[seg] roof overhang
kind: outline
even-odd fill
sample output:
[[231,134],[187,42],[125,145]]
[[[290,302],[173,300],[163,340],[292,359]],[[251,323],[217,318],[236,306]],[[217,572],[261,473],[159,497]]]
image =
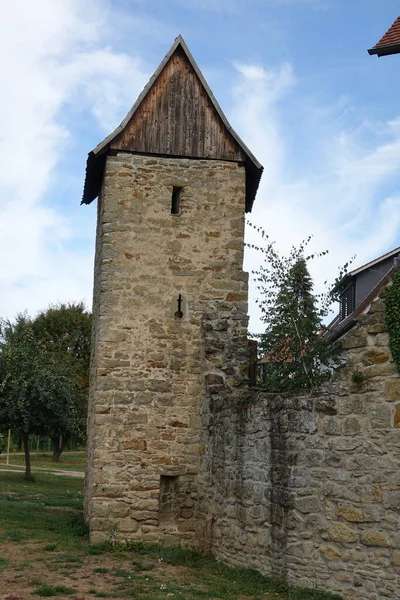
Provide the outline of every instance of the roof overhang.
[[374,47],[368,50],[369,55],[376,55],[379,57],[395,54],[399,54],[400,52],[400,43],[396,43],[398,44],[387,45],[389,46]]
[[[244,156],[244,164],[246,171],[246,203],[245,208],[246,212],[251,212],[263,170],[262,166],[231,126],[218,103],[181,35],[179,35],[165,57],[120,125],[88,154],[83,195],[81,204],[89,204],[100,194],[107,154],[111,152],[116,153],[115,149],[111,150],[110,146],[114,139],[122,132],[134,115],[140,105],[149,92],[154,83],[176,50],[180,47],[185,54],[201,83],[206,91],[211,102],[227,130],[240,147]],[[205,157],[181,156],[175,158],[196,158],[203,159]],[[169,159],[175,156],[168,155]]]
[[347,285],[352,277],[353,277],[364,271],[373,267],[379,263],[392,257],[396,257],[396,255],[400,255],[400,246],[394,249],[359,267],[351,271],[344,275],[342,279],[338,281],[332,290],[332,293],[335,293],[346,284]]
[[395,19],[395,20],[391,26],[373,48],[369,49],[368,52],[371,55],[376,55],[379,57],[394,54],[400,53],[400,16]]
[[395,267],[392,267],[388,273],[382,277],[382,278],[364,299],[347,318],[339,322],[339,315],[336,316],[327,327],[328,331],[326,338],[333,341],[338,339],[358,323],[358,317],[367,310],[371,304],[379,295],[382,289],[386,287],[392,279],[396,271]]

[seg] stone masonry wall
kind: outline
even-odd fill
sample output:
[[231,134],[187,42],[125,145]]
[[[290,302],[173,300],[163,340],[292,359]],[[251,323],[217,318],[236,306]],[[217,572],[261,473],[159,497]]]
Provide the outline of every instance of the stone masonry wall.
[[[196,530],[202,530],[197,500],[200,458],[204,450],[200,438],[201,405],[204,398],[204,374],[210,381],[222,377],[231,389],[241,383],[246,369],[247,275],[242,271],[245,198],[245,168],[235,162],[146,157],[125,153],[107,157],[103,187],[99,203],[95,276],[93,345],[88,424],[88,462],[85,505],[90,524],[92,541],[140,539],[150,541],[196,543]],[[171,214],[172,187],[181,187],[180,214]],[[177,316],[179,294],[181,298],[182,319]]]
[[203,439],[206,450],[202,461],[204,521],[207,525],[209,547],[217,557],[231,563],[254,567],[265,573],[271,573],[296,585],[315,586],[338,593],[345,599],[376,600],[400,598],[400,379],[388,347],[388,337],[383,324],[383,299],[378,299],[355,327],[342,340],[348,361],[331,385],[313,394],[278,396],[259,391],[230,393],[220,380],[209,386],[208,401],[203,407]]
[[[99,205],[95,271],[93,346],[88,425],[88,461],[85,502],[93,542],[105,540],[140,540],[197,545],[228,562],[254,567],[298,585],[317,586],[337,592],[347,600],[400,599],[400,377],[391,357],[383,321],[384,299],[378,299],[342,341],[345,363],[332,384],[313,393],[279,396],[246,388],[247,276],[242,270],[245,193],[245,167],[231,162],[148,157],[122,153],[108,157]],[[171,214],[172,187],[181,187],[181,213]],[[182,318],[177,315],[179,294]]]

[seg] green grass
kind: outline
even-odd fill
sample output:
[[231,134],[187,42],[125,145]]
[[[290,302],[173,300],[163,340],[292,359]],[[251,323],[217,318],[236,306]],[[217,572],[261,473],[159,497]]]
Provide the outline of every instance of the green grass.
[[[245,597],[254,600],[262,600],[268,591],[268,600],[341,600],[340,596],[317,589],[294,588],[285,583],[261,574],[253,569],[229,566],[209,556],[190,549],[185,549],[179,546],[163,546],[138,542],[124,544],[115,544],[105,543],[90,547],[88,551],[97,555],[104,553],[122,557],[129,553],[136,558],[132,562],[132,570],[116,569],[114,575],[120,582],[117,587],[118,594],[127,598],[136,598],[140,600],[158,600],[165,597],[166,593],[177,595],[182,600],[193,600],[203,598],[209,598],[225,600]],[[154,564],[143,564],[144,559],[163,564],[190,569],[191,584],[185,583],[185,585],[172,581],[163,585],[162,589],[156,584],[157,579],[148,572],[154,569]],[[155,582],[154,588],[150,587],[151,582]]]
[[[51,461],[52,454],[44,452],[37,454],[32,451],[31,456],[32,469],[34,472],[36,468],[51,470],[70,470],[83,472],[85,467],[85,453],[71,452],[64,452],[61,456],[60,462],[56,463]],[[0,467],[3,469],[9,469],[18,468],[23,470],[25,466],[24,456],[21,454],[10,454],[8,467],[6,464],[6,459],[3,453],[0,463]]]
[[83,479],[63,478],[46,473],[42,473],[38,474],[34,482],[26,482],[23,478],[23,473],[5,472],[0,472],[0,499],[6,498],[10,501],[19,501],[28,502],[39,505],[44,504],[47,506],[68,507],[81,509],[83,500]]
[[25,482],[20,473],[2,472],[0,476],[0,539],[3,545],[6,540],[17,541],[32,539],[56,545],[63,549],[71,549],[77,551],[81,551],[87,548],[87,527],[82,520],[83,481],[70,478],[66,479],[42,473],[35,482]]
[[110,595],[104,592],[100,592],[95,589],[92,588],[87,592],[93,595],[97,598],[105,598],[109,596]]
[[[43,597],[62,595],[82,595],[72,588],[61,585],[45,586],[47,568],[48,573],[68,576],[70,580],[79,581],[79,570],[92,564],[93,586],[89,593],[93,598],[133,598],[137,600],[164,600],[168,593],[181,600],[264,600],[268,592],[268,600],[340,600],[338,596],[317,590],[296,589],[272,578],[263,576],[254,570],[228,566],[207,555],[177,546],[162,546],[142,543],[89,545],[87,527],[82,518],[83,480],[55,476],[42,472],[34,482],[26,483],[20,473],[2,472],[0,476],[0,538],[3,555],[7,555],[7,541],[29,542],[33,541],[39,544],[36,548],[34,562],[23,561],[12,568],[22,571],[32,569],[37,562],[41,564],[40,580],[31,579],[30,586],[35,580],[37,588],[27,593]],[[0,558],[0,572],[12,567],[6,558]],[[120,568],[114,565],[119,562]]]
[[31,595],[37,595],[43,597],[51,597],[63,595],[72,595],[77,591],[72,588],[64,586],[52,586],[44,585],[39,588],[33,591]]

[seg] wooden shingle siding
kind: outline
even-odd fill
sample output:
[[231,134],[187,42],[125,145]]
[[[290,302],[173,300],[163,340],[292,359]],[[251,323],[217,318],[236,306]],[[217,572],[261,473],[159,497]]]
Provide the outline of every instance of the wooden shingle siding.
[[239,161],[245,160],[245,155],[238,144],[226,128],[184,53],[178,50],[172,56],[167,64],[125,128],[111,143],[111,149],[136,152],[140,153]]

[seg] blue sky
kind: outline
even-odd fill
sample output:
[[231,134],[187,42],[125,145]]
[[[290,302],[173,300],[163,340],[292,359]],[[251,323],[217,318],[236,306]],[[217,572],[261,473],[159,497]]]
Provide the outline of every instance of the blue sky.
[[[331,250],[327,258],[312,267],[318,290],[325,279],[334,279],[339,265],[356,253],[356,266],[400,245],[400,55],[381,58],[367,55],[367,49],[375,44],[399,14],[399,0],[161,0],[15,0],[3,7],[0,28],[0,73],[3,84],[0,105],[1,130],[0,137],[0,317],[10,317],[25,309],[31,314],[57,301],[82,300],[91,305],[95,218],[95,205],[79,206],[87,153],[119,124],[178,33],[182,34],[231,124],[266,168],[251,219],[262,225],[283,251],[312,233],[314,248]],[[251,291],[251,331],[262,329]],[[248,253],[245,265],[248,271],[257,267],[258,257]]]

